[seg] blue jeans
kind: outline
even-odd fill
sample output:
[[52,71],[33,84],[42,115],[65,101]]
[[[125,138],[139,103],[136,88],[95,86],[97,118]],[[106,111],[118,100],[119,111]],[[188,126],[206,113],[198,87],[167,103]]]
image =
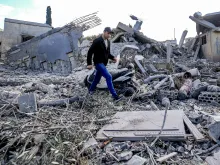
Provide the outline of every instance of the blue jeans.
[[107,85],[110,92],[115,99],[117,96],[117,94],[113,86],[112,80],[112,76],[111,75],[106,68],[106,67],[103,63],[99,63],[95,65],[96,69],[96,74],[94,79],[90,87],[89,91],[94,91],[97,85],[100,81],[102,76],[106,79]]

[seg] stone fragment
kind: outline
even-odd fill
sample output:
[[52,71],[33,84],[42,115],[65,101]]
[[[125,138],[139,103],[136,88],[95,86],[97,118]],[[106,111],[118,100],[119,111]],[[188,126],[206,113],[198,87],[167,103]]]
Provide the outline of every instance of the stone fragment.
[[131,159],[133,155],[134,154],[130,151],[123,151],[125,152],[121,152],[120,154],[117,154],[117,157],[119,161],[126,161]]
[[29,93],[31,94],[24,94],[18,98],[18,102],[19,108],[20,111],[26,113],[32,113],[37,111],[37,106],[36,97],[34,93]]
[[197,124],[201,123],[203,119],[201,114],[200,116],[199,114],[195,112],[191,112],[188,117],[193,124]]
[[88,40],[83,40],[81,44],[80,43],[80,47],[89,47],[90,45],[90,41]]
[[211,156],[210,156],[206,158],[206,163],[207,161],[208,165],[219,165],[220,163],[220,151],[213,154],[215,155]]
[[184,153],[185,150],[184,147],[180,146],[177,148],[177,152],[182,153]]
[[215,142],[219,142],[220,140],[220,122],[214,122],[216,123],[212,124],[208,127],[209,131],[208,130],[209,135]]
[[146,163],[147,159],[141,157],[136,155],[134,155],[128,162],[123,165],[144,165]]

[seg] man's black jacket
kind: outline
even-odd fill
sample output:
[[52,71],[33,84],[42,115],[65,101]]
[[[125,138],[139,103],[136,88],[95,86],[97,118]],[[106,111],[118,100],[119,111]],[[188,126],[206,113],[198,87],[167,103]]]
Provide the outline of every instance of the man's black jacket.
[[110,53],[110,42],[108,39],[108,45],[107,49],[106,46],[104,42],[104,40],[102,36],[99,37],[93,41],[93,42],[88,52],[87,57],[87,65],[92,65],[92,55],[94,54],[93,60],[94,64],[103,63],[105,65],[107,65],[108,61],[108,59],[114,59],[114,55],[113,57]]

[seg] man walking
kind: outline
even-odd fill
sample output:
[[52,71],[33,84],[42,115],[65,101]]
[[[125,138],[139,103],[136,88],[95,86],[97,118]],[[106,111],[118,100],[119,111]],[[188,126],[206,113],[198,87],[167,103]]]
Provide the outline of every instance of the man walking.
[[93,68],[92,61],[92,54],[93,56],[93,60],[96,70],[96,74],[94,79],[89,89],[90,94],[91,93],[94,92],[95,89],[97,85],[100,82],[102,75],[106,80],[108,88],[114,99],[114,100],[118,100],[120,99],[115,90],[113,86],[112,80],[112,76],[111,75],[108,71],[106,67],[109,58],[110,59],[117,63],[117,58],[116,58],[110,54],[110,41],[107,39],[109,39],[112,32],[111,28],[110,27],[106,27],[104,30],[103,35],[98,38],[94,40],[88,52],[87,57],[87,69],[91,69]]

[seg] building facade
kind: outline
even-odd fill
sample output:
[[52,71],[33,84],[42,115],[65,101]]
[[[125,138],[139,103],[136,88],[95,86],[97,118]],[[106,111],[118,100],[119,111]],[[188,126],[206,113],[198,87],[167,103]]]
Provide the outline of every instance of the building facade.
[[0,32],[0,49],[1,59],[5,59],[5,53],[12,47],[23,42],[25,42],[35,37],[47,32],[52,29],[52,27],[46,24],[31,22],[24,21],[12,19],[5,18],[4,27],[4,31]]

